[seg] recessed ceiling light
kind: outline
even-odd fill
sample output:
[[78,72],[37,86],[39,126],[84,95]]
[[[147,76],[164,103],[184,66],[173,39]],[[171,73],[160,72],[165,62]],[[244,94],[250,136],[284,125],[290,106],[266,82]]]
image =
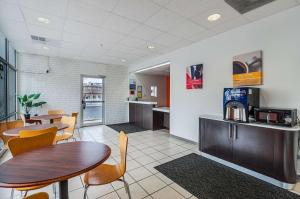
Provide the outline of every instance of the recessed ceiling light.
[[38,21],[42,23],[49,24],[50,22],[50,20],[46,18],[42,17],[38,17]]
[[45,50],[49,50],[49,47],[45,46],[41,47]]
[[207,19],[207,20],[212,22],[215,21],[219,20],[221,17],[221,15],[217,13],[215,14],[209,15]]
[[150,45],[146,47],[149,49],[155,49],[155,46]]
[[127,60],[126,59],[122,59],[121,62],[127,62]]

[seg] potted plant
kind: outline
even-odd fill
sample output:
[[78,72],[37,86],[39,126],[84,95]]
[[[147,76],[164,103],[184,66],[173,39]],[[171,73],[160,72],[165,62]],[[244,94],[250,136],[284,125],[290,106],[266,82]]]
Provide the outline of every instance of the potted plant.
[[40,97],[41,94],[39,93],[35,94],[33,94],[27,95],[26,94],[23,96],[18,96],[18,101],[21,106],[23,109],[25,113],[24,115],[26,119],[30,119],[30,113],[31,109],[35,107],[39,107],[46,103],[45,101],[33,102],[36,100]]

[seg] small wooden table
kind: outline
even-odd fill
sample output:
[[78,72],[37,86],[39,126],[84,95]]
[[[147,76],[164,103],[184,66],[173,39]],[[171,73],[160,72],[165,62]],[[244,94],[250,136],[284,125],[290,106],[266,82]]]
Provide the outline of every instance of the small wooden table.
[[73,142],[69,143],[65,143],[33,150],[16,156],[0,165],[0,187],[9,188],[18,188],[48,184],[59,182],[60,191],[59,192],[60,199],[68,199],[68,179],[82,174],[98,166],[108,159],[111,153],[111,150],[109,146],[96,142]]
[[53,127],[57,127],[59,131],[67,128],[70,127],[66,124],[60,123],[54,123],[52,124],[45,124],[33,125],[17,128],[8,130],[3,132],[3,135],[11,137],[17,137],[19,136],[19,132],[23,130],[38,130],[45,129]]
[[54,122],[54,119],[60,119],[64,116],[68,116],[65,114],[53,114],[49,115],[44,115],[34,116],[30,118],[30,120],[35,121],[49,120],[51,124],[52,123]]

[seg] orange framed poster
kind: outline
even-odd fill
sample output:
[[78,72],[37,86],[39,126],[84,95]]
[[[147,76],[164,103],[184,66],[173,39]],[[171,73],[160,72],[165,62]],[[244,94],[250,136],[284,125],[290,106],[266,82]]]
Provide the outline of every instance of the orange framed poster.
[[233,57],[233,86],[236,87],[245,86],[262,85],[262,81],[263,75],[262,67],[263,63],[262,58],[262,51],[257,51],[253,52],[240,55]]

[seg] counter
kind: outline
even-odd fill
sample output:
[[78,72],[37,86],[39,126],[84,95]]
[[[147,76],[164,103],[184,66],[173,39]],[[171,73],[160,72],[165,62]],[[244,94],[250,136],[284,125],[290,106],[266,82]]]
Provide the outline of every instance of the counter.
[[202,115],[199,119],[199,149],[205,156],[211,158],[212,160],[221,159],[220,163],[224,163],[231,165],[235,165],[236,168],[244,173],[246,168],[247,174],[252,175],[266,181],[281,187],[289,189],[296,183],[297,172],[297,164],[298,142],[300,130],[299,126],[291,128],[263,124],[247,123],[240,123],[223,120],[221,116],[211,115]]
[[128,103],[140,104],[151,105],[157,105],[157,102],[143,101],[125,101]]
[[168,107],[156,107],[158,108],[154,108],[151,110],[155,111],[167,113],[170,113],[170,108]]

